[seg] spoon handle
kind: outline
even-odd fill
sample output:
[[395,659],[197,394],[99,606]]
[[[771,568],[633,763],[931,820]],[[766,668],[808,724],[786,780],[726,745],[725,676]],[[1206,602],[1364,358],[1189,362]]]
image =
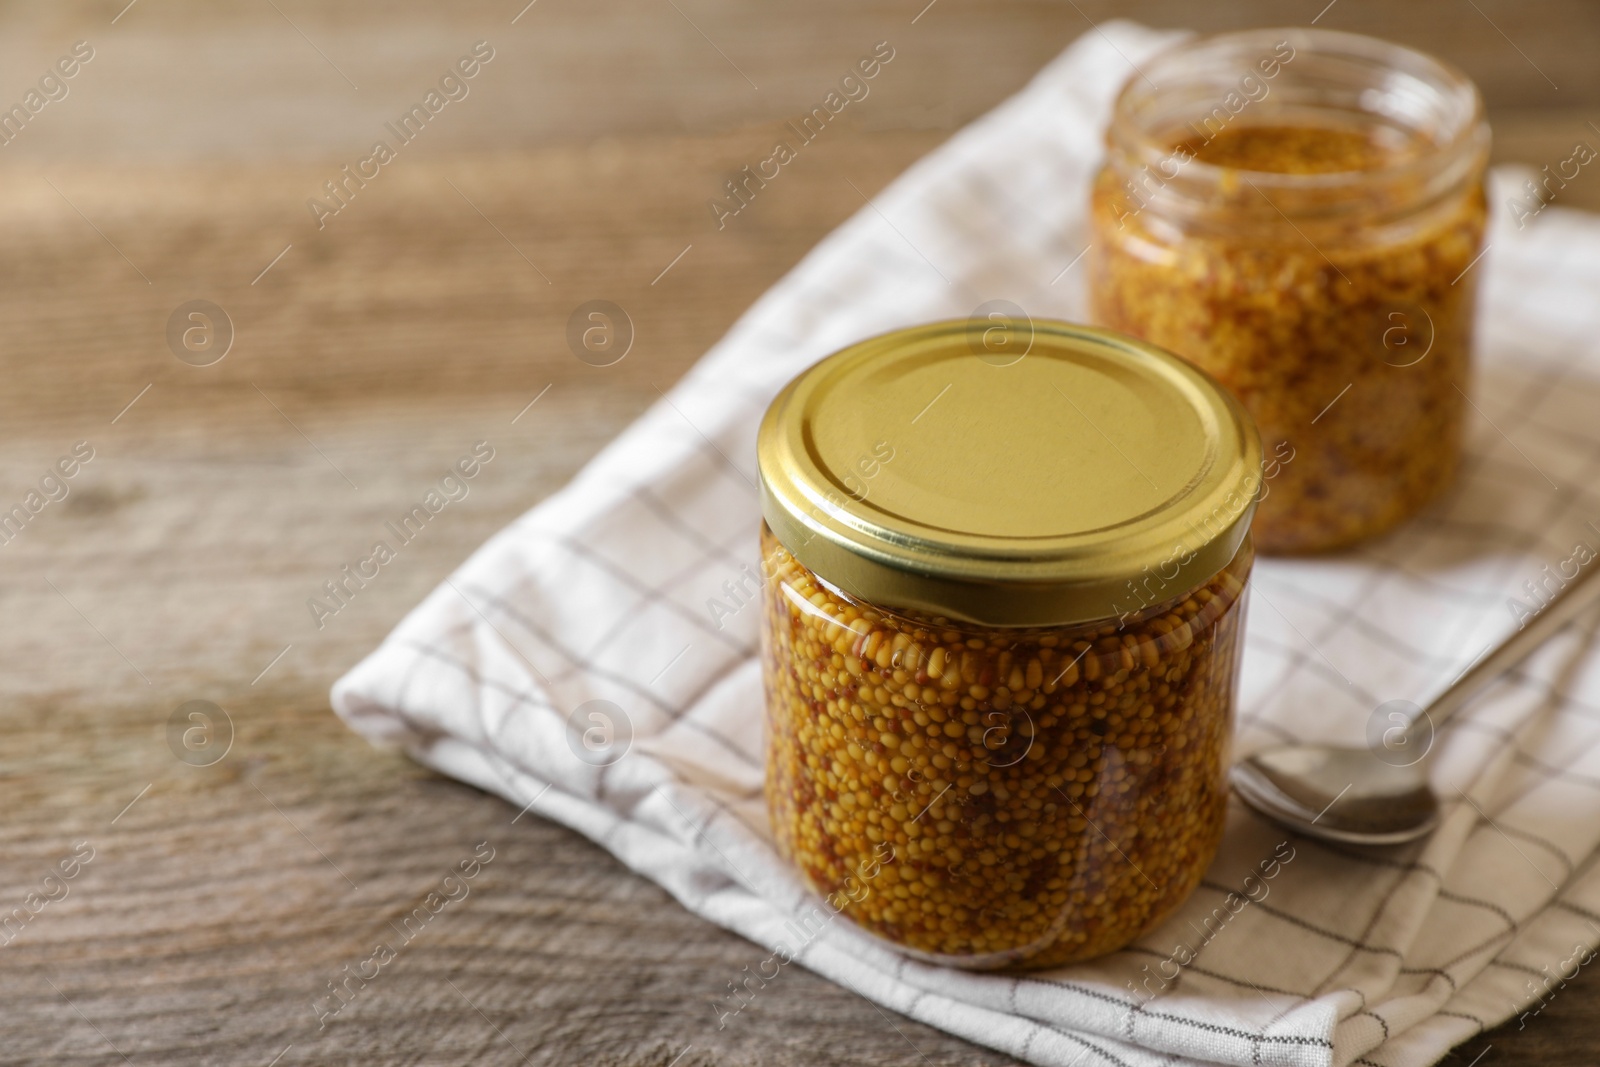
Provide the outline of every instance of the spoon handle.
[[1535,614],[1525,619],[1520,628],[1463,672],[1407,729],[1408,739],[1426,721],[1436,728],[1457,711],[1489,683],[1519,663],[1540,645],[1600,599],[1600,582],[1594,578],[1600,571],[1600,558],[1592,557],[1578,574],[1561,589]]

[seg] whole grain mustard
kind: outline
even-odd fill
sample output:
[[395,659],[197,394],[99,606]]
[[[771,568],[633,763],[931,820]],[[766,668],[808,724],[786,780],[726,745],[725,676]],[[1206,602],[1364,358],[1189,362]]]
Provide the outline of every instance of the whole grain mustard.
[[1093,185],[1090,290],[1094,320],[1168,348],[1209,371],[1245,403],[1279,465],[1257,514],[1254,535],[1263,552],[1308,552],[1338,548],[1381,533],[1414,514],[1452,483],[1460,460],[1476,292],[1486,213],[1482,179],[1489,138],[1476,91],[1461,74],[1411,50],[1349,34],[1296,30],[1231,34],[1189,42],[1152,61],[1150,82],[1130,81],[1114,114],[1107,161]]
[[858,924],[894,942],[927,954],[1051,966],[1111,952],[1161,919],[1192,892],[1219,844],[1227,798],[1225,776],[1247,551],[1205,585],[1128,623],[1011,631],[884,611],[832,592],[763,531],[768,587],[762,658],[769,685],[767,795],[778,847],[823,895],[845,892],[849,878],[889,846],[897,860],[884,866],[849,913]]
[[1219,844],[1227,798],[1225,776],[1251,548],[1247,530],[1263,475],[1258,440],[1245,412],[1214,383],[1168,354],[1103,331],[1035,322],[1027,354],[1014,363],[985,359],[964,322],[919,328],[863,342],[812,367],[774,401],[761,430],[763,601],[762,658],[766,697],[767,799],[776,845],[808,885],[860,928],[921,959],[973,968],[1052,966],[1113,951],[1150,928],[1192,893]]

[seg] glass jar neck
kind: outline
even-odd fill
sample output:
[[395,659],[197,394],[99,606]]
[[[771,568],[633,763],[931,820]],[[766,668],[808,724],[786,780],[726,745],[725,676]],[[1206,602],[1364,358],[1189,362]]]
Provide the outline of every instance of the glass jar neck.
[[[1129,82],[1118,98],[1107,135],[1107,165],[1125,201],[1113,207],[1123,220],[1147,211],[1184,228],[1213,222],[1244,229],[1276,229],[1305,224],[1378,225],[1415,216],[1478,185],[1486,162],[1489,134],[1479,93],[1466,75],[1420,52],[1368,37],[1313,29],[1277,29],[1196,38],[1160,54]],[[1250,167],[1207,160],[1224,140],[1267,128],[1295,130],[1311,144],[1345,137],[1373,148],[1358,166]]]

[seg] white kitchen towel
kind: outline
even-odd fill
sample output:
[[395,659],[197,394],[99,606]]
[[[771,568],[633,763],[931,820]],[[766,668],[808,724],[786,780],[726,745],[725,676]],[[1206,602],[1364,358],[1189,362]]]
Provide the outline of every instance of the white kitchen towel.
[[[762,697],[757,659],[755,429],[770,396],[805,366],[856,339],[908,324],[969,315],[984,300],[1009,299],[1036,316],[1081,318],[1086,196],[1113,96],[1133,66],[1174,37],[1118,22],[1088,33],[1016,95],[909,170],[810,253],[670,392],[563,489],[487,542],[333,689],[333,705],[357,732],[586,834],[697,913],[754,941],[748,972],[705,975],[707,1026],[740,1026],[739,1009],[763,982],[780,982],[787,956],[891,1010],[1039,1064],[1428,1065],[1459,1043],[1554,996],[1600,938],[1600,664],[1585,626],[1569,629],[1440,732],[1434,779],[1447,807],[1442,829],[1419,846],[1364,852],[1293,838],[1234,803],[1221,852],[1198,891],[1173,919],[1126,950],[1091,963],[1021,976],[967,973],[910,962],[826,916],[773,851],[762,799]],[[1307,560],[1260,560],[1256,569],[1241,692],[1238,749],[1312,737],[1361,745],[1373,710],[1388,699],[1426,700],[1511,627],[1546,575],[1584,562],[1599,544],[1600,395],[1600,220],[1552,206],[1517,230],[1500,196],[1482,273],[1482,325],[1468,458],[1460,486],[1407,528],[1350,554]],[[784,190],[772,187],[748,210],[782,212]]]

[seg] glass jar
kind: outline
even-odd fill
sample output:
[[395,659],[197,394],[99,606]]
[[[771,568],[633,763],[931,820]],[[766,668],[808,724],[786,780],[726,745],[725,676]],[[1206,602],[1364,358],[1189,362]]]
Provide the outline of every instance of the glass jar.
[[1263,477],[1259,439],[1243,408],[1209,377],[1158,348],[1105,331],[1059,323],[1016,324],[994,352],[994,325],[956,322],[912,328],[862,342],[821,361],[792,382],[771,404],[757,439],[763,516],[763,671],[766,694],[766,795],[777,847],[833,912],[921,960],[972,968],[1053,966],[1114,951],[1154,926],[1195,889],[1221,838],[1227,795],[1225,777],[1251,549],[1248,530]]
[[1459,463],[1485,205],[1483,177],[1490,138],[1479,94],[1465,75],[1417,51],[1365,37],[1321,30],[1287,29],[1235,33],[1190,40],[1154,58],[1123,88],[1107,136],[1107,159],[1093,187],[1090,298],[1096,321],[1170,349],[1209,371],[1241,399],[1260,427],[1268,463],[1268,489],[1255,520],[1254,538],[1264,552],[1308,552],[1336,548],[1382,532],[1410,516],[1451,483]]

